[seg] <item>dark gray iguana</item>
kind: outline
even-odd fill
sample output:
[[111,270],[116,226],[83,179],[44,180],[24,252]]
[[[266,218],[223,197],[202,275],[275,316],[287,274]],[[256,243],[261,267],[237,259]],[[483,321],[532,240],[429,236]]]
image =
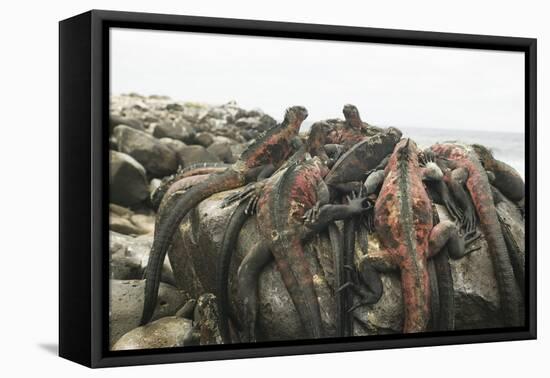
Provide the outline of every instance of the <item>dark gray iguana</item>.
[[[467,231],[475,228],[475,217],[477,213],[483,234],[487,242],[494,269],[500,297],[500,304],[503,323],[507,326],[523,326],[524,312],[520,289],[517,285],[513,267],[494,203],[493,192],[490,185],[489,178],[476,153],[471,147],[454,144],[442,144],[431,145],[430,150],[437,156],[446,159],[448,169],[452,171],[451,187],[453,188],[453,194],[465,207],[464,221]],[[467,192],[463,189],[465,185]]]
[[169,211],[162,211],[158,216],[160,217],[149,259],[145,276],[146,280],[143,311],[141,324],[145,324],[151,319],[156,303],[158,292],[160,269],[168,249],[172,242],[173,236],[183,219],[191,209],[205,199],[216,193],[239,187],[258,178],[267,177],[275,170],[282,165],[294,150],[293,141],[298,135],[301,124],[306,119],[308,114],[306,108],[299,106],[295,106],[287,109],[283,122],[269,130],[261,137],[244,151],[238,161],[221,173],[211,175],[208,179],[186,191],[183,195],[176,198],[172,196],[168,201],[174,199],[173,203],[168,203],[165,207]]
[[[268,262],[274,258],[283,280],[297,311],[308,338],[323,338],[324,332],[322,327],[319,306],[313,283],[313,278],[304,255],[302,243],[325,228],[335,220],[358,214],[366,210],[363,206],[364,198],[350,198],[349,203],[344,205],[329,205],[329,192],[322,178],[328,173],[328,169],[318,156],[300,163],[296,163],[258,184],[257,190],[248,202],[243,201],[234,214],[242,214],[247,207],[256,207],[257,229],[261,239],[246,256],[239,267],[237,275],[239,296],[243,299],[245,305],[242,323],[244,327],[244,341],[256,341],[257,287],[259,274]],[[227,276],[229,261],[224,259],[230,257],[238,236],[238,231],[243,223],[241,215],[234,215],[230,221],[222,246],[222,272],[219,276],[220,315],[222,336],[225,342],[230,342],[228,319]]]
[[[391,128],[379,134],[364,140],[350,149],[349,153],[344,154],[333,167],[329,174],[322,177],[333,177],[335,182],[341,183],[347,178],[361,180],[362,173],[348,175],[339,174],[333,170],[338,169],[357,170],[361,173],[371,170],[380,163],[381,157],[390,153],[400,138],[401,134],[398,130]],[[257,203],[259,196],[255,194],[237,208],[231,217],[224,236],[218,269],[218,299],[220,314],[222,334],[225,340],[229,340],[229,329],[227,325],[229,314],[229,305],[227,289],[229,264],[232,252],[236,243],[239,232],[247,217],[247,213],[251,213]],[[336,263],[341,257],[342,240],[337,227],[328,227]],[[315,220],[325,224],[323,217],[317,218],[321,213],[320,207],[321,203],[314,205],[308,215],[309,222]],[[317,134],[311,133],[304,149],[315,152],[318,141]],[[337,298],[338,312],[337,329],[341,330],[344,326],[340,317],[345,305],[341,303],[340,294]],[[289,197],[292,201],[303,201],[303,197],[307,195],[312,196],[316,194],[298,192]],[[285,222],[288,217],[286,213],[272,209],[273,215]],[[250,192],[248,188],[238,194],[234,197],[243,200]],[[343,283],[344,279],[337,273],[335,281]],[[352,164],[339,161],[343,159],[350,160]],[[268,180],[276,180],[275,175]],[[340,330],[338,335],[342,335]]]

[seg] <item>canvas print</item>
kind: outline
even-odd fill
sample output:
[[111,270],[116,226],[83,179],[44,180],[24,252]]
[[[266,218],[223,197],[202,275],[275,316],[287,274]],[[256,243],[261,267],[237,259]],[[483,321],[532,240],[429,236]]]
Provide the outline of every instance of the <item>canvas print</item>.
[[109,205],[109,345],[111,351],[303,340],[453,332],[525,326],[525,182],[525,53],[364,43],[111,28],[110,32]]

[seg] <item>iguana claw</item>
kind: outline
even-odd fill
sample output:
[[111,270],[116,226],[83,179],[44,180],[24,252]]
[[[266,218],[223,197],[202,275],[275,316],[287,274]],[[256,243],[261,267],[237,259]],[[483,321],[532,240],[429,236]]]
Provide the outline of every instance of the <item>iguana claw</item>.
[[306,224],[311,224],[316,223],[317,220],[319,215],[321,204],[319,200],[314,206],[306,211],[302,218]]
[[224,208],[234,203],[235,202],[243,200],[249,197],[250,193],[255,191],[257,187],[253,184],[249,184],[246,186],[241,190],[235,193],[231,194],[226,197],[225,197],[220,206],[222,208]]

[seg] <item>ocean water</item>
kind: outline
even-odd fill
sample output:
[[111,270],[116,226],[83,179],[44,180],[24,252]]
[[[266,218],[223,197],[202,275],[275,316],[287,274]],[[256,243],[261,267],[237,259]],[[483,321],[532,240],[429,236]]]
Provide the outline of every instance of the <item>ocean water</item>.
[[[507,163],[517,170],[521,177],[525,178],[525,135],[521,133],[495,132],[464,130],[422,128],[412,128],[400,127],[404,137],[410,137],[421,147],[428,147],[438,142],[455,141],[470,144],[474,143],[483,145],[490,149],[496,158]],[[302,127],[301,131],[307,131],[311,125],[305,123]]]
[[491,150],[495,158],[505,162],[515,168],[522,177],[524,177],[525,169],[525,135],[521,133],[493,132],[483,131],[441,129],[416,128],[401,128],[405,136],[410,137],[420,146],[427,147],[437,142],[456,141],[468,144],[478,144],[483,145]]

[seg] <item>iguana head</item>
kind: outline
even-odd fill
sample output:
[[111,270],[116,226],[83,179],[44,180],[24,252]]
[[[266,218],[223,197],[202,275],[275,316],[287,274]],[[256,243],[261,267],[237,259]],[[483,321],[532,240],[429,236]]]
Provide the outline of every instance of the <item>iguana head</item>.
[[308,151],[318,148],[325,144],[326,137],[331,130],[332,130],[332,126],[328,123],[324,121],[315,122],[311,127],[308,138],[306,143],[307,145]]
[[362,123],[359,112],[356,106],[355,106],[351,104],[346,104],[343,108],[343,113],[347,124],[353,128],[359,129],[362,127]]
[[284,120],[284,124],[293,127],[300,127],[301,123],[307,118],[308,112],[305,107],[299,106],[294,106],[286,109]]
[[444,175],[443,168],[438,165],[438,159],[434,152],[429,148],[423,150],[419,150],[417,156],[419,163],[423,170],[423,179],[429,181],[438,181],[442,180]]
[[402,136],[402,131],[395,127],[389,127],[384,130],[384,133],[390,136],[394,142],[394,143],[398,143]]
[[403,138],[396,146],[394,150],[394,154],[399,162],[402,162],[414,160],[418,161],[418,150],[417,146],[415,142],[409,138]]
[[491,150],[490,150],[484,146],[477,144],[472,144],[471,146],[477,155],[481,163],[486,169],[490,169],[491,164],[494,160],[494,158]]

